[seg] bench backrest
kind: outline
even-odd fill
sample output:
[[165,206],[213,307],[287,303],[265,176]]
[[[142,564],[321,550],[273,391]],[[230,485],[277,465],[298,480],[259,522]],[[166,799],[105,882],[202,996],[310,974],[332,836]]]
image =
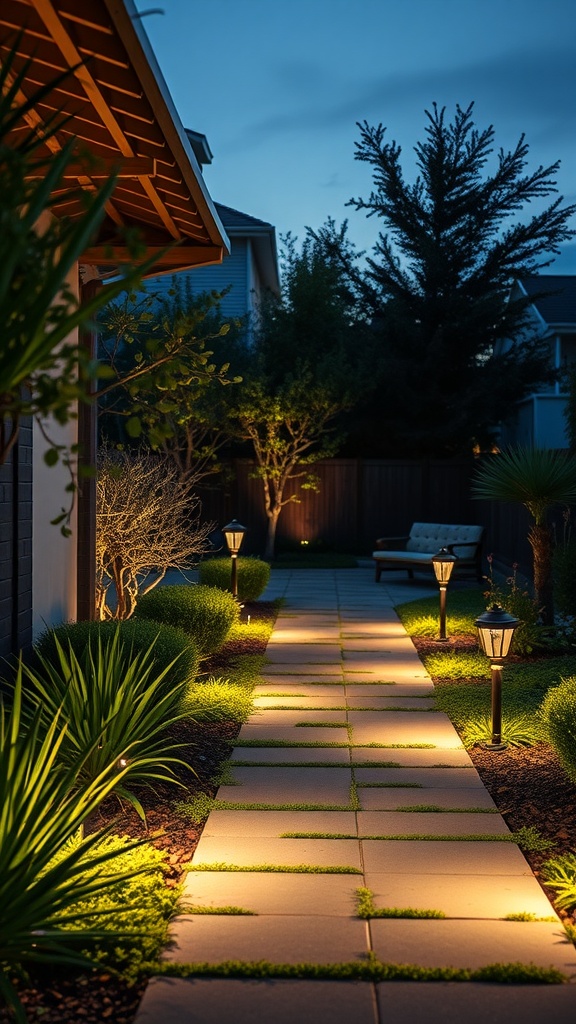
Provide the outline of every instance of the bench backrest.
[[[406,545],[406,550],[427,553],[435,553],[448,544],[457,544],[457,542],[475,542],[480,543],[483,533],[483,527],[478,525],[455,525],[424,523],[414,523],[411,528],[409,540]],[[476,552],[473,547],[464,547],[459,551],[458,547],[454,547],[454,554],[464,559],[474,559]]]

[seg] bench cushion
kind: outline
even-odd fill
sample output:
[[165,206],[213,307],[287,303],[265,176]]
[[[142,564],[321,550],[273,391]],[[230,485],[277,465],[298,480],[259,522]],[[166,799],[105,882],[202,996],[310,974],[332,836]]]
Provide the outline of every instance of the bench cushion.
[[[414,523],[410,531],[410,536],[406,546],[406,553],[413,551],[431,555],[436,554],[441,548],[450,544],[480,542],[484,527],[476,525],[456,525],[421,523]],[[463,547],[459,550],[457,546],[452,551],[457,557],[470,560],[474,558],[475,550],[471,547]]]

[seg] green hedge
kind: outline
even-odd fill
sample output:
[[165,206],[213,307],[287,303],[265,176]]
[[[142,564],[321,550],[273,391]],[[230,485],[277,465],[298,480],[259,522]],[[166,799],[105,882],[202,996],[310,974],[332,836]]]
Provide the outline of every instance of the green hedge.
[[540,714],[545,726],[549,740],[556,751],[564,769],[572,782],[576,783],[576,677],[565,678],[558,686],[549,690],[541,706]]
[[232,626],[239,618],[239,608],[232,595],[217,588],[196,584],[183,585],[161,586],[145,595],[139,600],[136,614],[138,619],[150,619],[182,629],[192,638],[201,658],[205,658],[214,653],[222,647]]
[[154,643],[153,657],[156,669],[161,671],[178,657],[165,681],[171,686],[192,681],[197,677],[200,655],[198,647],[187,632],[172,625],[146,620],[131,619],[126,621],[85,622],[67,623],[47,631],[40,636],[35,645],[35,650],[57,667],[60,661],[55,642],[55,636],[66,651],[70,643],[76,656],[81,660],[90,640],[96,643],[99,636],[103,643],[111,642],[118,629],[120,633],[120,640],[136,654],[143,654]]
[[[253,557],[238,557],[237,563],[238,599],[242,602],[258,600],[269,582],[270,572],[270,564]],[[199,569],[199,578],[201,584],[229,591],[231,586],[231,558],[213,558],[201,562]]]

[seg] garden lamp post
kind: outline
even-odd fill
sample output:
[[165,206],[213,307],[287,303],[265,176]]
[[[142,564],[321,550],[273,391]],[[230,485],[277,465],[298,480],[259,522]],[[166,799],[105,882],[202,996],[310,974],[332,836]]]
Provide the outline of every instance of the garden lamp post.
[[492,731],[491,741],[485,744],[486,749],[495,750],[503,750],[508,745],[502,741],[502,716],[501,705],[502,683],[502,664],[509,652],[514,632],[520,621],[506,612],[499,606],[495,604],[477,618],[475,624],[478,630],[480,642],[483,652],[491,661],[491,709]]
[[234,518],[228,525],[224,526],[222,531],[224,535],[231,557],[231,589],[233,597],[237,600],[238,592],[237,569],[237,561],[238,553],[243,541],[247,528],[242,525]]
[[447,640],[446,633],[446,594],[447,588],[454,565],[458,557],[450,553],[445,546],[432,558],[432,563],[436,578],[439,584],[440,592],[440,630],[439,641],[445,642]]

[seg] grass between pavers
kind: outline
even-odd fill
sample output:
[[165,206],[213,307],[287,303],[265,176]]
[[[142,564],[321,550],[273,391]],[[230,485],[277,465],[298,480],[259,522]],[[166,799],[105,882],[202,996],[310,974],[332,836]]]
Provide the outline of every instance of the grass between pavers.
[[417,788],[422,789],[426,788],[422,784],[412,783],[406,783],[392,782],[388,783],[380,782],[366,782],[358,781],[356,784],[358,788],[378,788],[393,789],[408,788],[413,789]]
[[291,767],[299,767],[314,768],[319,767],[352,768],[376,767],[389,768],[395,768],[406,767],[397,762],[389,761],[384,762],[378,761],[326,761],[268,761],[264,762],[244,760],[232,760],[231,765],[239,767],[270,768]]
[[511,913],[505,916],[502,920],[507,921],[532,923],[537,922],[558,923],[558,919],[554,916],[540,917],[530,912],[518,912],[514,913]]
[[428,968],[413,964],[397,964],[380,961],[374,956],[369,956],[364,960],[324,964],[303,962],[295,964],[273,962],[264,960],[254,961],[226,960],[217,963],[203,962],[183,963],[165,962],[151,966],[151,974],[184,978],[195,977],[215,977],[269,979],[274,978],[320,980],[348,980],[376,982],[398,980],[429,982],[436,981],[480,982],[506,984],[563,984],[569,981],[568,976],[553,967],[545,968],[536,965],[517,962],[490,964],[478,969],[454,968],[450,967]]
[[370,743],[355,743],[346,741],[336,742],[313,741],[309,742],[297,742],[290,740],[276,740],[254,739],[250,740],[234,740],[235,748],[322,748],[344,748],[367,749],[441,749],[432,744],[387,744],[374,742]]
[[368,888],[363,886],[356,889],[355,894],[357,905],[356,911],[357,917],[366,920],[377,918],[437,919],[445,919],[447,914],[438,910],[425,910],[413,908],[375,908],[373,900],[373,892]]
[[231,916],[258,916],[257,912],[240,907],[232,906],[211,907],[203,905],[188,905],[184,904],[181,911],[187,914],[202,915]]
[[[390,813],[404,812],[411,813],[471,813],[496,814],[501,813],[495,808],[471,807],[455,808],[443,807],[439,805],[416,804],[414,805],[407,805],[395,808]],[[388,813],[386,810],[379,813]]]
[[287,865],[281,865],[266,863],[247,865],[240,865],[224,862],[208,862],[206,863],[193,864],[188,867],[188,871],[205,872],[239,872],[315,874],[351,874],[358,875],[363,873],[361,869],[346,865],[328,866],[320,866],[307,864]]
[[525,850],[536,852],[545,852],[551,848],[553,843],[543,838],[533,826],[525,826],[515,832],[507,834],[486,834],[478,833],[453,835],[449,834],[438,835],[422,833],[406,834],[368,834],[359,836],[355,834],[320,832],[285,832],[279,838],[304,839],[359,839],[369,841],[384,841],[403,842],[407,841],[438,842],[502,842],[513,843]]

